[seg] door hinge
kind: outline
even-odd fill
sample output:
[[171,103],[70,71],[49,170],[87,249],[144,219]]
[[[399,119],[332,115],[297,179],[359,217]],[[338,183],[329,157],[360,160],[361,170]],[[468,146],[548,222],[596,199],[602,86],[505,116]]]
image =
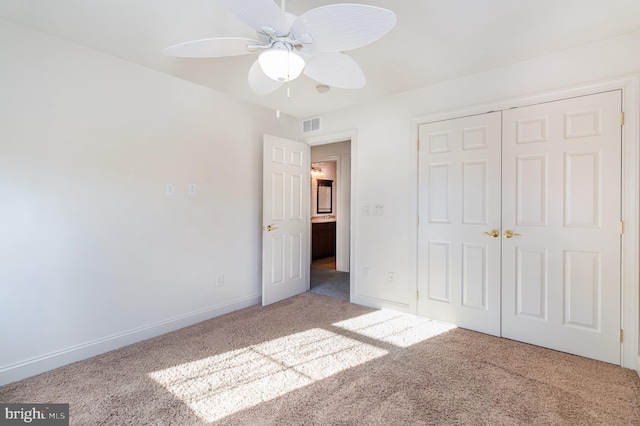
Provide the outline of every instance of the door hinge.
[[623,126],[625,121],[625,116],[624,112],[621,112],[620,115],[620,125]]
[[623,329],[620,329],[620,342],[621,344],[624,340],[624,333]]
[[419,225],[419,216],[417,216],[416,224]]
[[417,143],[417,149],[419,152],[420,148],[420,140],[418,140]]
[[416,294],[416,300],[419,300],[419,292],[417,289]]
[[620,221],[619,224],[619,229],[621,236],[624,232],[624,221]]

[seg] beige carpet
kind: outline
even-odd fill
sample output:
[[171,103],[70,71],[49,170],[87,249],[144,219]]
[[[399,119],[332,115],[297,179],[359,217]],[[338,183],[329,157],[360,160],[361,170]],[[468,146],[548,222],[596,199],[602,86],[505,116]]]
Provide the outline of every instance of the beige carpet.
[[214,424],[253,425],[632,425],[640,425],[640,380],[635,372],[604,363],[476,333],[388,311],[376,311],[309,292],[265,308],[255,306],[0,388],[0,402],[70,403],[71,425],[191,425]]

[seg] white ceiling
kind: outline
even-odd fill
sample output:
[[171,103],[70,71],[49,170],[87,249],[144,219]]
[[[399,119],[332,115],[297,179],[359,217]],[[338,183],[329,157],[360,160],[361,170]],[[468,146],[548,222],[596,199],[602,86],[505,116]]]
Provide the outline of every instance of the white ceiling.
[[[329,93],[319,94],[315,88],[317,83],[304,75],[289,84],[291,97],[284,88],[266,96],[258,96],[248,87],[246,76],[255,56],[207,59],[183,59],[164,56],[160,50],[174,44],[200,38],[239,36],[254,37],[255,33],[215,0],[0,0],[0,18],[202,85],[298,117],[307,117],[392,94],[452,79],[640,30],[640,0],[364,0],[346,0],[342,2],[370,4],[395,11],[398,19],[396,27],[382,39],[368,46],[348,52],[362,67],[367,77],[367,87],[356,90],[332,88]],[[318,0],[287,0],[287,11],[297,15],[315,7],[340,1]]]

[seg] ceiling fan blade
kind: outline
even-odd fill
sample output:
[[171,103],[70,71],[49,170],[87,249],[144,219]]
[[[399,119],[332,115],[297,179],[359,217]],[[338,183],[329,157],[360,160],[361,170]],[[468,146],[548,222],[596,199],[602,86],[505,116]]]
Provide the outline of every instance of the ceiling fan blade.
[[272,27],[276,36],[284,36],[288,34],[290,30],[290,25],[283,11],[275,4],[273,0],[220,0],[220,2],[235,14],[235,15],[249,26],[259,32],[263,31],[265,27]]
[[292,32],[297,39],[306,34],[311,36],[316,52],[335,52],[352,50],[370,44],[383,36],[395,26],[397,16],[392,12],[386,9],[373,6],[358,4],[333,4],[312,9],[298,17],[292,26]]
[[317,81],[337,88],[356,89],[366,86],[366,78],[362,70],[355,60],[343,53],[337,52],[325,52],[315,54],[312,59],[307,63],[303,72],[309,77]]
[[249,85],[254,92],[260,95],[265,95],[270,93],[278,89],[283,83],[272,79],[267,76],[262,70],[257,60],[256,60],[251,67],[248,74],[248,81]]
[[253,52],[246,47],[249,45],[261,45],[262,43],[254,39],[244,38],[229,37],[227,38],[213,38],[190,41],[182,43],[163,49],[163,53],[169,56],[180,57],[200,58],[219,57],[233,56],[247,54]]

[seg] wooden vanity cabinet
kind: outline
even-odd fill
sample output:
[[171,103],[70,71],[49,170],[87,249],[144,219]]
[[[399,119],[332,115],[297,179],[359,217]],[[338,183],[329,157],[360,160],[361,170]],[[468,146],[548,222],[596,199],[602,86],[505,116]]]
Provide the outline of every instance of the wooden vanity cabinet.
[[318,223],[312,223],[312,260],[320,259],[328,257],[335,256],[336,246],[336,222],[322,222]]

